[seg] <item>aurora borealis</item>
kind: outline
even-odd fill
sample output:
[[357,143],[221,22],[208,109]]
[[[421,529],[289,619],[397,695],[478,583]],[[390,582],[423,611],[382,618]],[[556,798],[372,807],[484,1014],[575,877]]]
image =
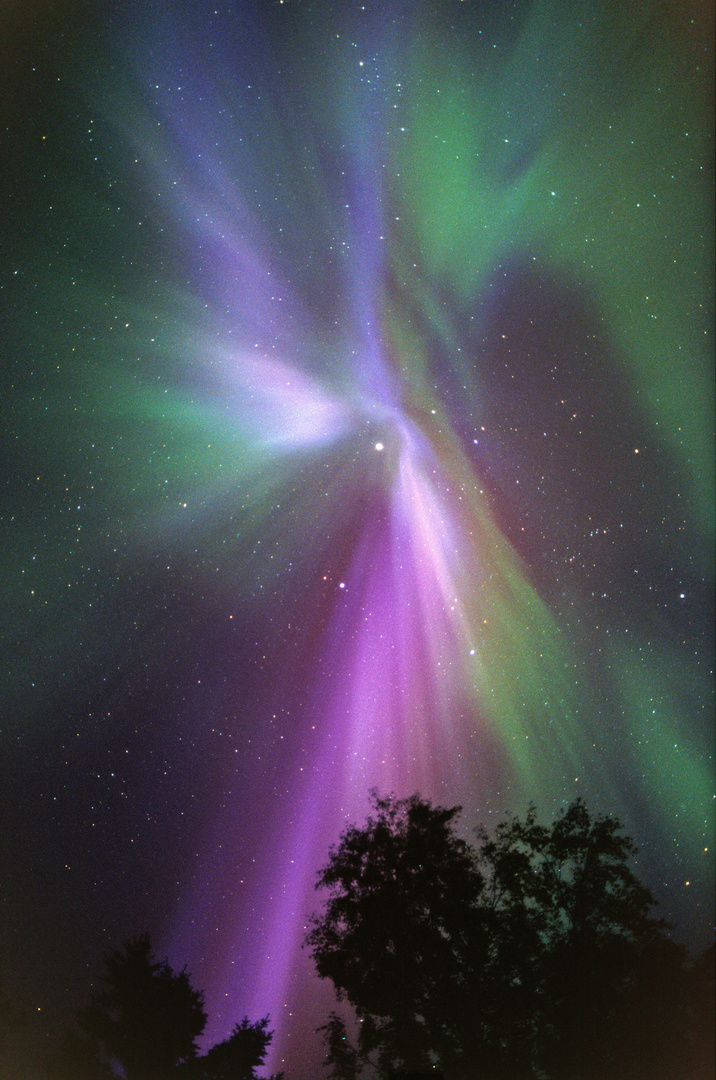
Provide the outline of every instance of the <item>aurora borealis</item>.
[[300,947],[318,868],[346,822],[365,818],[370,787],[462,805],[465,829],[534,804],[545,817],[580,793],[594,812],[616,812],[640,847],[637,869],[685,941],[706,945],[713,928],[713,530],[712,15],[704,3],[576,0],[312,3],[308,0],[33,3],[9,5],[1,25],[3,443],[3,634],[1,976],[30,1016],[18,1054],[39,1055],[53,1023],[77,1005],[104,949],[142,931],[206,993],[208,1042],[223,1038],[240,1018],[271,1015],[276,1067],[291,1080],[312,1080],[322,1051],[314,1031],[329,1003]]

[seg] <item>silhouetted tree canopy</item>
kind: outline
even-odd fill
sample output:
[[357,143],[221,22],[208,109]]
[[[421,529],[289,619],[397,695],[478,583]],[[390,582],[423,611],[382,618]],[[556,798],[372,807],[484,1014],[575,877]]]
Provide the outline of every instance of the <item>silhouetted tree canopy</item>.
[[[203,1006],[203,994],[192,987],[187,971],[174,972],[166,961],[158,961],[153,957],[150,938],[144,935],[125,943],[121,950],[113,950],[104,957],[103,988],[93,995],[88,1006],[77,1013],[79,1030],[68,1030],[60,1047],[46,1062],[47,1073],[57,1080],[109,1080],[121,1076],[126,1080],[260,1080],[256,1071],[263,1063],[272,1038],[267,1017],[253,1024],[245,1017],[229,1038],[213,1047],[203,1057],[197,1054],[197,1041],[208,1019]],[[270,1080],[283,1080],[280,1074]]]
[[58,1049],[49,1055],[45,1063],[45,1070],[53,1080],[116,1080],[116,1075],[108,1062],[104,1060],[99,1045],[74,1029],[69,1029],[65,1033]]
[[126,943],[121,951],[112,950],[105,958],[104,989],[95,995],[87,1008],[78,1015],[80,1025],[90,1038],[101,1045],[107,1057],[120,1062],[128,1080],[162,1080],[170,1075],[177,1065],[197,1055],[196,1040],[205,1027],[207,1016],[203,1007],[203,994],[192,988],[186,971],[175,973],[167,963],[153,960],[148,934]]
[[363,827],[348,827],[320,872],[317,888],[329,890],[324,909],[314,915],[307,939],[319,976],[332,980],[338,999],[353,1006],[357,1035],[335,1011],[322,1030],[333,1078],[356,1080],[370,1063],[382,1078],[439,1067],[450,1080],[644,1080],[685,1080],[698,1077],[685,949],[670,940],[667,923],[651,914],[656,901],[629,868],[635,848],[614,817],[592,818],[582,800],[573,801],[549,827],[540,824],[532,807],[523,820],[513,816],[491,834],[480,828],[473,847],[454,831],[460,808],[439,808],[417,795],[401,800],[372,793],[373,812]]
[[[253,1025],[246,1016],[240,1024],[236,1025],[230,1037],[210,1049],[207,1054],[190,1062],[178,1074],[185,1080],[258,1080],[255,1070],[263,1064],[267,1051],[272,1039],[272,1032],[268,1031],[268,1016]],[[272,1079],[279,1080],[279,1076]]]
[[689,973],[690,979],[689,1008],[694,1033],[695,1057],[698,1077],[712,1080],[716,1073],[716,947],[712,943],[694,962]]

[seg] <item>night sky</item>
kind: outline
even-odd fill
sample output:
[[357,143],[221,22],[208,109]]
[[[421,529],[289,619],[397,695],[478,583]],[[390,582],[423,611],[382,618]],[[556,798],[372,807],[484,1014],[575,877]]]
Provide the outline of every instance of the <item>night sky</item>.
[[332,1002],[301,946],[317,871],[346,822],[365,819],[370,788],[462,805],[464,831],[535,803],[545,821],[579,794],[594,813],[615,812],[641,849],[634,866],[692,948],[708,945],[713,935],[713,545],[712,14],[704,0],[429,0],[148,0],[14,1],[0,15],[0,237],[2,678],[0,732],[0,970],[6,990],[27,1013],[15,1066],[27,1078],[100,971],[102,951],[142,932],[207,995],[207,1045],[225,1037],[240,1018],[269,1016],[277,1037],[270,1067],[286,1069],[287,1080],[314,1080],[321,1051],[315,1029]]

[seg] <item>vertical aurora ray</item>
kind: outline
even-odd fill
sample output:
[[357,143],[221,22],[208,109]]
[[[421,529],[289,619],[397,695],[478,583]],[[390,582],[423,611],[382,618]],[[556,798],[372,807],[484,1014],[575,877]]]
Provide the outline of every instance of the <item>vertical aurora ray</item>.
[[532,800],[546,813],[580,793],[596,811],[616,811],[637,834],[658,835],[671,874],[708,880],[701,853],[713,834],[708,633],[713,532],[705,222],[705,61],[700,33],[674,5],[540,1],[505,11],[501,5],[429,4],[239,6],[233,13],[186,0],[152,11],[98,12],[73,72],[62,69],[76,115],[52,161],[55,207],[39,216],[15,296],[18,365],[16,481],[35,485],[14,521],[2,568],[13,598],[6,634],[19,724],[74,696],[93,703],[116,688],[118,727],[152,677],[171,703],[155,720],[172,770],[181,731],[197,773],[189,786],[195,831],[170,863],[160,945],[206,989],[210,1042],[224,1037],[242,1014],[270,1015],[277,1032],[271,1065],[292,1080],[311,1075],[320,1000],[301,946],[316,870],[347,820],[362,819],[369,787],[465,804],[467,817],[522,809]]

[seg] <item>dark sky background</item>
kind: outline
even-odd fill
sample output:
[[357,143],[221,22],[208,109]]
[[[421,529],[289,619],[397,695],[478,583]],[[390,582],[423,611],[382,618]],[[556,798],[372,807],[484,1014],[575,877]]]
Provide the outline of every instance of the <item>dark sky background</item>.
[[313,1032],[331,1003],[301,948],[316,872],[345,824],[366,817],[370,787],[462,806],[464,831],[535,804],[544,821],[579,794],[594,813],[615,813],[640,846],[635,868],[692,949],[713,940],[713,546],[712,9],[703,2],[433,0],[45,2],[4,3],[0,17],[0,183],[2,698],[0,725],[0,974],[28,1020],[13,1050],[15,1075],[33,1079],[67,1018],[93,988],[103,951],[142,931],[207,994],[207,1045],[226,1036],[238,1019],[269,1014],[276,1033],[271,1068],[285,1067],[287,1080],[314,1080],[322,1050]]

